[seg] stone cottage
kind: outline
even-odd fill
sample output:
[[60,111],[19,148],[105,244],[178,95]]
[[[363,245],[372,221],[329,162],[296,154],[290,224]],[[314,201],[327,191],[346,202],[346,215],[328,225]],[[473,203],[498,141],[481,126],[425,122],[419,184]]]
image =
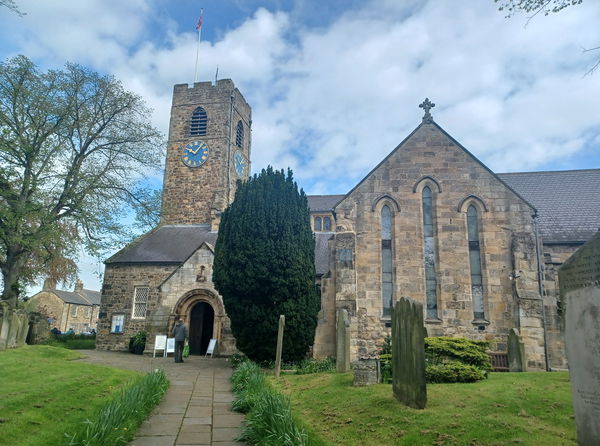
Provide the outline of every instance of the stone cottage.
[[[505,351],[507,335],[513,327],[521,331],[531,369],[565,367],[560,304],[556,291],[556,268],[600,227],[600,170],[495,174],[434,121],[431,113],[432,103],[426,99],[421,106],[425,113],[418,126],[346,195],[308,196],[314,234],[317,280],[323,301],[312,355],[319,357],[335,355],[337,310],[349,311],[352,359],[375,357],[391,326],[390,313],[395,301],[403,295],[424,302],[426,327],[430,336],[448,335],[490,340],[493,351]],[[100,349],[125,350],[129,336],[142,329],[149,332],[150,349],[156,334],[168,334],[177,318],[184,316],[190,328],[190,352],[203,354],[210,339],[217,338],[221,355],[235,353],[235,342],[222,301],[212,282],[212,264],[220,214],[234,198],[236,180],[247,178],[250,170],[251,109],[231,80],[219,80],[215,85],[208,82],[174,86],[160,225],[106,261],[97,345]]]
[[34,306],[36,311],[50,322],[50,328],[56,327],[63,332],[73,329],[75,333],[89,332],[91,329],[96,330],[100,305],[100,291],[85,289],[83,283],[79,280],[76,281],[73,291],[56,290],[56,282],[48,279],[44,283],[43,289],[31,297],[30,301]]

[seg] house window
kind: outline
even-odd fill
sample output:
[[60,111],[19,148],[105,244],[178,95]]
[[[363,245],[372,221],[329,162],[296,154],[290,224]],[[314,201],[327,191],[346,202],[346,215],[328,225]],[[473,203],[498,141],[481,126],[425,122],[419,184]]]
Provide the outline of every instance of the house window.
[[353,258],[353,254],[352,249],[344,248],[338,250],[338,261],[340,262],[340,266],[342,267],[346,267],[351,268],[352,266]]
[[243,124],[241,120],[237,122],[236,135],[236,146],[242,148],[243,146],[244,133]]
[[326,231],[331,231],[331,219],[329,216],[325,216],[324,218],[323,216],[323,230]]
[[111,331],[111,333],[123,333],[124,320],[125,316],[124,314],[116,314],[112,316]]
[[390,208],[386,205],[381,209],[381,270],[382,274],[381,279],[382,283],[382,296],[383,316],[391,316],[393,288],[392,265],[392,217]]
[[315,217],[314,220],[314,230],[315,232],[322,231],[322,218],[320,217]]
[[427,315],[427,319],[437,319],[438,315],[437,306],[437,286],[435,260],[436,252],[433,217],[433,205],[432,192],[430,188],[426,186],[422,192],[423,223],[424,263],[426,293]]
[[199,107],[194,110],[191,118],[190,125],[190,136],[205,136],[207,131],[207,114],[203,107]]
[[90,318],[92,314],[92,307],[86,307],[85,316],[86,318]]
[[133,304],[132,319],[142,319],[146,317],[146,313],[148,301],[149,293],[149,287],[135,287],[134,292]]
[[469,255],[471,278],[471,284],[474,318],[476,320],[485,320],[482,276],[481,255],[480,250],[478,212],[474,205],[469,205],[467,213],[467,221],[468,237]]
[[71,317],[77,317],[78,307],[76,305],[72,305],[71,308]]

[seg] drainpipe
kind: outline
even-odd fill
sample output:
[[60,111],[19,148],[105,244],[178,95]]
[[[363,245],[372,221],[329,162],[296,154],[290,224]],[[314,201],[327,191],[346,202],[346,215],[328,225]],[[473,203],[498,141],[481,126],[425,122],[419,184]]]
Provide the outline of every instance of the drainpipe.
[[545,311],[544,298],[543,268],[542,267],[540,249],[540,243],[541,243],[538,230],[537,219],[538,216],[537,211],[533,214],[533,226],[535,238],[538,279],[539,290],[542,306],[543,333],[544,343],[545,367],[546,371],[550,371],[548,355],[547,336],[547,324]]

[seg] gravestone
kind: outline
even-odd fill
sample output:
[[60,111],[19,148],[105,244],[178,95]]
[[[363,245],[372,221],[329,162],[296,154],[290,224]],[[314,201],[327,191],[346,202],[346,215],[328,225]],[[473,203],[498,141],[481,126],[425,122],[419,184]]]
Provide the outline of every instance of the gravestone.
[[509,372],[525,372],[527,369],[527,363],[525,355],[524,344],[521,338],[517,329],[514,328],[510,330],[508,338],[508,354]]
[[361,387],[380,383],[380,366],[379,359],[371,358],[361,358],[353,362],[353,387]]
[[9,328],[9,322],[11,312],[9,304],[5,302],[0,302],[0,351],[7,349],[7,344]]
[[21,321],[18,313],[13,310],[9,315],[9,326],[7,342],[7,349],[13,348],[17,347],[18,336],[21,324]]
[[350,332],[348,311],[345,309],[339,309],[337,315],[336,344],[336,367],[337,371],[342,373],[350,371]]
[[584,245],[568,260],[564,263],[559,272],[560,293],[564,308],[566,344],[578,441],[579,445],[600,445],[600,272],[600,231],[591,240]]
[[29,319],[28,314],[24,312],[19,314],[19,328],[17,336],[17,347],[20,347],[26,344],[26,340],[29,330]]
[[275,376],[278,377],[280,376],[281,366],[282,349],[283,343],[283,338],[285,323],[285,315],[280,315],[278,327],[278,332],[276,349],[275,372]]
[[392,384],[394,397],[411,408],[424,409],[427,401],[425,374],[425,355],[424,338],[423,307],[421,303],[402,297],[396,304],[392,316]]

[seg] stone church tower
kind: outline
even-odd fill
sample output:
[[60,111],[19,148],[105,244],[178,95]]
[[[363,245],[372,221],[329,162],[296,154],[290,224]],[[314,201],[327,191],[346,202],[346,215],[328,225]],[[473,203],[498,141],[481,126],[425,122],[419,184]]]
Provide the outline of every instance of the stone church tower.
[[217,230],[220,214],[234,198],[236,179],[247,177],[250,169],[250,143],[251,109],[231,80],[219,80],[214,86],[209,82],[197,83],[190,89],[185,83],[174,87],[164,180],[161,224],[210,224],[212,230]]
[[214,84],[210,82],[195,83],[191,88],[184,84],[174,86],[163,189],[160,225],[107,260],[102,291],[102,302],[99,316],[97,344],[98,349],[125,350],[130,337],[139,331],[148,332],[147,349],[153,348],[156,335],[169,335],[176,320],[183,316],[190,331],[190,350],[192,354],[204,354],[211,338],[217,340],[219,352],[225,355],[235,353],[235,343],[221,297],[215,289],[212,280],[212,266],[216,239],[221,214],[234,198],[237,179],[246,179],[250,173],[251,109],[232,81],[226,78]]

